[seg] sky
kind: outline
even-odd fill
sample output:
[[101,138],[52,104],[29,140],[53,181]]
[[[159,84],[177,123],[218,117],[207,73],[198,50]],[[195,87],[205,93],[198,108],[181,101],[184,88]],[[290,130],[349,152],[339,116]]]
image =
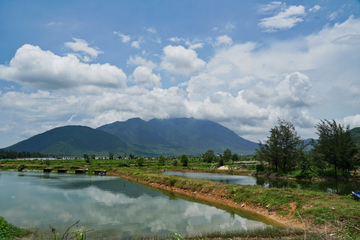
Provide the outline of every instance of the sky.
[[251,1],[239,0],[172,0],[136,0],[130,1],[118,0],[98,1],[92,0],[64,1],[46,0],[31,1],[21,0],[1,0],[0,5],[0,148],[9,146],[32,136],[60,126],[81,125],[96,128],[102,125],[137,117],[147,121],[154,118],[167,118],[190,117],[214,121],[232,130],[240,136],[255,142],[266,140],[270,130],[281,119],[292,122],[300,136],[304,139],[317,136],[315,126],[321,119],[334,120],[351,128],[360,127],[360,0]]

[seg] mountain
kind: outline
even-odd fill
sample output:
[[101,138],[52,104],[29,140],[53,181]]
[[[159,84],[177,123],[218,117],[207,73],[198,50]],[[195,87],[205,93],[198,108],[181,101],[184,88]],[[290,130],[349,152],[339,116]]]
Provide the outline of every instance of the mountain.
[[117,155],[127,153],[127,154],[131,153],[139,155],[153,155],[151,151],[150,152],[146,151],[146,146],[141,149],[130,144],[121,139],[116,136],[103,131],[93,129],[89,127],[81,126],[65,126],[63,127],[59,127],[34,136],[26,140],[22,141],[7,148],[4,150],[10,150],[34,152],[41,152],[45,154],[52,154],[64,156],[81,156],[85,153],[89,154],[92,153],[103,156],[108,156],[108,152],[110,151]]
[[360,145],[360,127],[356,127],[358,128],[354,128],[350,130],[350,133],[353,138],[357,141],[357,145]]
[[225,127],[217,123],[207,120],[201,120],[190,118],[153,119],[147,122],[139,118],[134,118],[123,122],[116,122],[99,127],[98,129],[114,135],[139,147],[146,147],[153,150],[158,153],[174,155],[187,154],[201,154],[212,148],[217,153],[221,153],[228,147],[233,153],[244,154],[253,153],[258,146],[257,144],[242,138],[232,131]]

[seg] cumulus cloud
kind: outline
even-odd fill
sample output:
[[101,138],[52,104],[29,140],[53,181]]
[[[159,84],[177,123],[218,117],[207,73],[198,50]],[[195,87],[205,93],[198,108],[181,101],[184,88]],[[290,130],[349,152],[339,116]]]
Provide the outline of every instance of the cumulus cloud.
[[167,39],[173,42],[179,42],[182,40],[180,38],[176,37],[172,37],[169,39]]
[[44,51],[39,47],[26,44],[19,48],[9,65],[0,65],[0,78],[9,81],[13,81],[40,89],[59,89],[83,86],[98,86],[116,88],[121,88],[126,86],[126,76],[122,70],[109,64],[87,64],[80,62],[76,56],[71,55],[60,57],[49,51]]
[[283,3],[278,1],[274,1],[268,4],[258,5],[258,13],[263,14],[267,14],[271,13],[275,10],[276,10],[281,7],[285,7],[287,5]]
[[164,54],[162,57],[161,68],[165,70],[170,73],[176,74],[178,75],[189,76],[201,70],[206,64],[204,61],[197,57],[197,53],[191,49],[186,49],[182,46],[175,46],[167,45],[163,50]]
[[[96,59],[98,55],[103,53],[103,51],[96,50],[95,48],[89,47],[89,45],[85,40],[81,39],[74,38],[72,39],[76,42],[66,42],[64,43],[65,47],[72,49],[75,52],[80,52],[84,54],[90,55],[92,59]],[[85,58],[86,61],[89,59]]]
[[127,62],[127,64],[138,65],[143,65],[150,69],[155,69],[153,68],[157,67],[157,64],[156,64],[149,60],[149,61],[145,59],[138,55],[134,56],[136,57],[130,56],[130,57]]
[[155,34],[157,32],[155,28],[154,27],[150,27],[146,29],[147,31],[153,34]]
[[226,35],[222,35],[224,36],[220,36],[216,38],[215,46],[216,44],[216,46],[225,45],[232,45],[233,42],[231,38]]
[[[224,48],[220,47],[206,63],[198,57],[193,49],[170,45],[164,48],[159,65],[139,55],[130,57],[127,62],[136,68],[129,78],[135,85],[126,88],[126,76],[122,71],[114,66],[82,63],[74,56],[57,56],[51,52],[42,50],[38,47],[26,45],[20,48],[8,65],[0,65],[0,78],[42,88],[35,93],[25,93],[12,90],[6,93],[0,92],[0,122],[4,127],[1,131],[7,141],[17,142],[9,134],[15,135],[13,131],[26,132],[25,125],[38,133],[58,125],[65,124],[71,118],[71,123],[96,127],[101,125],[134,117],[140,117],[146,120],[153,118],[184,117],[193,117],[216,121],[244,137],[256,142],[265,139],[270,128],[276,124],[279,117],[293,122],[303,138],[314,137],[314,126],[319,118],[340,119],[353,127],[359,126],[358,105],[360,68],[358,66],[360,59],[360,20],[351,17],[344,22],[326,26],[322,30],[306,36],[288,40],[274,41],[265,47],[255,42],[234,43]],[[154,73],[154,69],[162,69],[170,73],[189,77],[188,81],[167,89],[160,88],[162,80],[158,74]],[[69,91],[69,87],[81,87],[81,91]],[[110,73],[114,74],[114,78],[108,77]],[[107,87],[105,91],[97,86]],[[13,118],[21,119],[14,123]],[[53,91],[43,91],[49,88]],[[353,104],[351,109],[347,104]]]
[[308,10],[311,12],[316,12],[322,9],[321,8],[319,5],[316,5]]
[[130,41],[131,40],[131,36],[129,35],[125,35],[119,32],[115,31],[114,30],[113,34],[119,36],[122,40],[123,43],[126,43]]
[[157,75],[153,73],[152,74],[152,69],[145,66],[138,66],[134,71],[132,75],[133,79],[134,82],[142,86],[150,88],[156,87],[160,87],[161,85],[161,78],[159,74]]
[[274,16],[266,18],[261,19],[259,24],[258,22],[259,27],[263,28],[265,32],[274,32],[285,29],[289,29],[295,26],[298,22],[302,22],[303,18],[302,17],[306,15],[305,11],[305,7],[301,5],[297,6],[291,6],[282,8],[280,12],[279,12]]

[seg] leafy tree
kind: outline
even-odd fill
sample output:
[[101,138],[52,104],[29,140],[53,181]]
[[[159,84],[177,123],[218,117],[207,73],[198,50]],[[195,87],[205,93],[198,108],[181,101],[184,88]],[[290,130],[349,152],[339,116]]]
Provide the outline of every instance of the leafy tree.
[[267,140],[265,144],[259,143],[260,150],[256,152],[257,158],[261,161],[265,161],[269,163],[277,172],[279,167],[284,171],[285,171],[297,165],[301,153],[305,147],[304,142],[297,133],[292,123],[284,120],[278,119],[278,126],[274,126],[270,131],[270,135]]
[[165,165],[165,161],[166,161],[165,157],[161,155],[159,158],[158,163],[159,166],[164,166]]
[[142,157],[140,157],[136,159],[136,162],[139,167],[142,167],[144,164],[144,158]]
[[96,158],[96,156],[93,152],[90,157],[90,158],[95,160]]
[[114,159],[114,153],[113,152],[109,152],[109,159],[112,160]]
[[232,155],[231,150],[230,149],[226,149],[225,151],[224,149],[223,156],[223,161],[226,162],[227,162],[231,159]]
[[131,154],[129,154],[129,158],[131,159],[135,159],[135,155]]
[[328,163],[330,166],[334,167],[335,176],[337,179],[337,172],[339,168],[345,170],[349,171],[354,169],[355,165],[355,156],[358,152],[355,140],[351,137],[350,132],[349,125],[345,127],[343,125],[337,124],[335,120],[331,121],[325,120],[320,120],[322,121],[315,126],[317,130],[316,134],[319,136],[317,141],[314,145],[313,152],[319,156],[323,161]]
[[122,156],[120,154],[117,158],[120,160],[121,158],[122,160]]
[[234,161],[238,161],[239,159],[238,155],[237,154],[233,154],[231,158],[233,162]]
[[182,164],[184,167],[188,166],[188,159],[187,155],[183,154],[183,156],[182,154],[180,160]]
[[86,161],[87,160],[89,159],[89,156],[86,154],[84,154],[83,157]]
[[204,153],[202,157],[203,157],[203,161],[209,163],[213,162],[214,161],[216,156],[215,155],[213,150],[209,150],[205,153]]

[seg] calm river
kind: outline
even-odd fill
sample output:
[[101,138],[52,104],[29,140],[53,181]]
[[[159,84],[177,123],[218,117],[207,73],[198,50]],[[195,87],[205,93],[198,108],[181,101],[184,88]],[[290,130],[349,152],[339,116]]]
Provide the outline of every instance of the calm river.
[[55,228],[57,232],[62,233],[72,224],[80,219],[79,227],[95,230],[87,234],[89,239],[149,236],[165,236],[172,232],[177,232],[184,235],[194,235],[217,230],[224,230],[249,229],[266,226],[261,220],[245,213],[207,205],[190,199],[185,200],[174,194],[152,190],[116,177],[50,173],[14,172],[0,171],[0,215],[13,224],[25,228],[37,228],[46,235],[51,235],[49,224]]
[[253,185],[258,185],[263,187],[290,188],[295,188],[311,190],[342,195],[346,195],[351,193],[351,191],[356,191],[360,190],[360,181],[337,182],[315,182],[305,181],[287,180],[267,178],[253,177],[249,176],[229,175],[225,174],[205,173],[184,172],[180,172],[166,171],[165,174],[170,175],[176,175],[185,177],[203,179],[220,182],[228,184]]

